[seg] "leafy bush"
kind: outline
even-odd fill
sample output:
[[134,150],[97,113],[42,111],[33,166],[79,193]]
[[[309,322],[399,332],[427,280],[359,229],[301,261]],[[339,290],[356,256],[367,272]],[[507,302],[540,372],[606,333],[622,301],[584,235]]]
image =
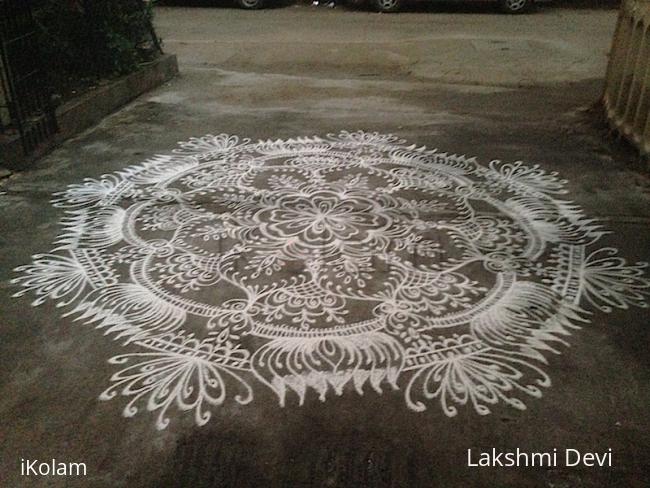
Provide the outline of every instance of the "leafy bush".
[[33,11],[39,28],[46,66],[53,82],[59,90],[69,84],[81,80],[92,80],[124,74],[135,70],[139,63],[152,59],[156,54],[153,29],[151,27],[152,3],[139,0],[41,0]]

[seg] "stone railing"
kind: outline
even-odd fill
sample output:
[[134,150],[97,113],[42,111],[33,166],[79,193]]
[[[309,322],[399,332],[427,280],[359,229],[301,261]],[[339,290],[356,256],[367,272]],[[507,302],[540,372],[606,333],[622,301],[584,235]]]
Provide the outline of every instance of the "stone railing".
[[605,90],[603,99],[610,124],[622,135],[635,145],[644,156],[649,156],[650,150],[650,0],[624,0],[621,6],[616,30],[614,36],[607,73]]

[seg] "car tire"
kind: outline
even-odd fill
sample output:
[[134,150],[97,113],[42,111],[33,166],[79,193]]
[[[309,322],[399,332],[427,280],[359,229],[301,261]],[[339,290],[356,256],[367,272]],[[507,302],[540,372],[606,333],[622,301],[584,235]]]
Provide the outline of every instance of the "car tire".
[[392,13],[397,12],[401,8],[402,2],[401,0],[374,0],[374,4],[375,8],[378,12],[387,13]]
[[501,11],[508,14],[520,14],[528,12],[531,8],[533,4],[533,0],[500,0],[499,2]]
[[264,0],[237,0],[237,3],[240,8],[248,10],[255,10],[263,8],[264,4]]

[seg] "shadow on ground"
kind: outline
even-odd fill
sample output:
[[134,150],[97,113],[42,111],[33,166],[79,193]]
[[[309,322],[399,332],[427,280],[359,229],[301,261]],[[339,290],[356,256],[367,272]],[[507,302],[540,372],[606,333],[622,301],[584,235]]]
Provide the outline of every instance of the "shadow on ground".
[[285,440],[279,451],[274,452],[269,446],[256,441],[259,437],[250,432],[244,433],[239,429],[228,432],[198,429],[179,440],[172,456],[173,462],[166,463],[169,469],[151,482],[150,487],[171,486],[216,487],[308,487],[312,488],[329,487],[351,488],[364,487],[425,486],[435,478],[428,452],[419,449],[417,442],[412,439],[398,439],[380,433],[370,436],[354,431],[342,434],[322,426],[315,428],[312,424],[298,425],[294,424],[291,429],[294,435]]

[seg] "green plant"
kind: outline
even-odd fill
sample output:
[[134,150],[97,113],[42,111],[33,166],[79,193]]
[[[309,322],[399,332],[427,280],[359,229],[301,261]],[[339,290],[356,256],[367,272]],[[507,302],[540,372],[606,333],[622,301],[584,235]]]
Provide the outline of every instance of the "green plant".
[[64,2],[60,0],[42,0],[34,12],[38,25],[45,64],[44,68],[49,72],[55,85],[61,90],[62,85],[81,80],[90,80],[124,74],[135,70],[140,62],[149,60],[156,55],[154,33],[151,27],[152,3],[139,0],[68,0]]

